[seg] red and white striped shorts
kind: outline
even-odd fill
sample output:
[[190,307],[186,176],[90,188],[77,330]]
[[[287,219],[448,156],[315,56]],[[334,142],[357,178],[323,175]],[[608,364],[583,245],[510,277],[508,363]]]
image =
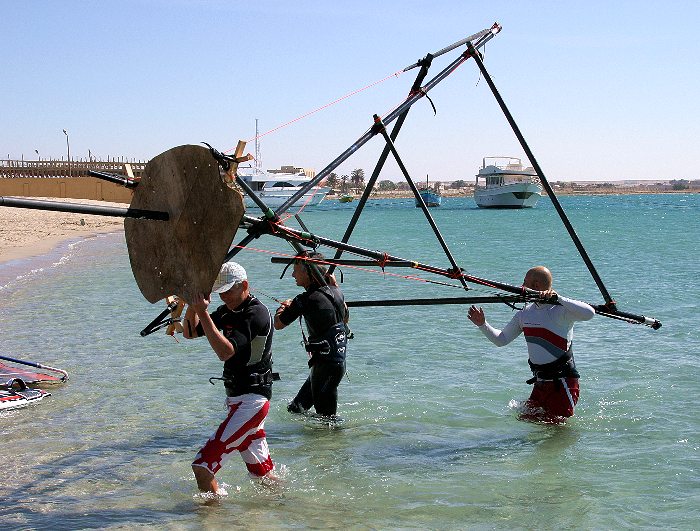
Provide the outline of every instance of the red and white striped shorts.
[[239,451],[250,475],[254,477],[262,477],[274,468],[269,452],[264,429],[265,420],[269,410],[269,400],[263,396],[257,394],[250,393],[233,397],[227,397],[226,402],[228,409],[228,414],[215,433],[200,450],[192,464],[206,468],[213,474],[217,473],[233,452]]

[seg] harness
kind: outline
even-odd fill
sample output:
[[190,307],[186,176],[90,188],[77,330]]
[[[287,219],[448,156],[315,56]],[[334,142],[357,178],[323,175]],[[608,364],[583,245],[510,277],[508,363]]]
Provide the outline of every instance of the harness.
[[228,396],[235,396],[243,394],[252,388],[271,385],[275,381],[281,380],[279,372],[272,372],[271,368],[262,373],[251,373],[243,377],[232,378],[222,377],[213,377],[209,378],[209,382],[215,386],[214,380],[219,380],[224,383]]
[[[227,396],[236,396],[252,392],[261,394],[265,394],[261,388],[270,386],[275,381],[280,380],[280,374],[276,372],[272,372],[272,356],[271,347],[274,328],[272,318],[268,311],[267,313],[269,320],[269,330],[262,348],[261,359],[255,363],[244,366],[231,365],[229,360],[224,365],[222,377],[213,377],[209,378],[209,382],[214,386],[214,380],[219,380],[223,382],[226,390]],[[256,300],[252,296],[250,300]]]
[[311,356],[308,362],[309,368],[320,361],[340,362],[344,362],[346,358],[346,353],[348,336],[343,314],[339,309],[334,297],[323,288],[317,290],[328,298],[334,309],[337,322],[331,326],[322,334],[311,339],[307,337],[301,325],[301,315],[299,319],[305,351]]
[[578,378],[580,377],[575,364],[572,347],[570,347],[564,356],[552,362],[545,364],[535,364],[528,360],[529,365],[534,376],[526,381],[527,384],[534,384],[535,382],[554,381],[569,377]]

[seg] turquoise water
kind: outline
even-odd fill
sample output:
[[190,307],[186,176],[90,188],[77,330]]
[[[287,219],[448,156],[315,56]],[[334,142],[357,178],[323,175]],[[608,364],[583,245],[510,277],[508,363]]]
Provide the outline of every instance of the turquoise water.
[[[664,322],[660,331],[599,317],[576,326],[575,339],[582,394],[575,417],[562,427],[518,422],[513,404],[529,396],[524,340],[496,350],[466,319],[466,307],[452,306],[353,309],[348,377],[340,387],[341,426],[331,428],[309,417],[290,416],[285,407],[307,374],[297,326],[275,333],[275,367],[283,376],[276,385],[266,428],[271,451],[284,482],[274,490],[250,482],[237,455],[218,474],[230,495],[213,502],[197,495],[189,463],[224,415],[222,388],[207,382],[221,367],[205,340],[178,342],[160,332],[142,339],[138,332],[163,309],[142,299],[131,274],[122,232],[67,244],[42,257],[0,265],[0,354],[33,360],[67,369],[72,379],[37,406],[0,414],[4,468],[0,485],[0,521],[11,529],[154,528],[158,529],[385,528],[475,529],[646,528],[697,529],[700,525],[700,425],[697,402],[700,392],[699,278],[700,194],[560,198],[609,291],[623,310],[653,316]],[[441,208],[431,210],[460,265],[473,275],[519,284],[528,266],[544,263],[552,269],[558,292],[596,304],[603,300],[550,204],[545,199],[534,210],[496,211],[474,209],[470,199],[447,199]],[[421,214],[409,200],[374,201],[364,213],[351,242],[404,257],[449,267]],[[343,267],[346,299],[461,296],[461,290]],[[280,280],[281,266],[269,263],[269,255],[250,250],[238,254],[255,289],[282,299],[298,293],[289,274]],[[322,209],[302,214],[309,229],[339,240],[355,206],[329,203]],[[288,253],[288,244],[266,236],[250,244],[257,249]],[[504,325],[513,312],[504,305],[485,307],[490,322]],[[273,309],[277,305],[259,292],[260,299]]]

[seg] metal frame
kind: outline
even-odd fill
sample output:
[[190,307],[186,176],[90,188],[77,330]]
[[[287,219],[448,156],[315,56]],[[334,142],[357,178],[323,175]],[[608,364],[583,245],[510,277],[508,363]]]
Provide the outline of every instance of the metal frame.
[[[514,132],[600,291],[605,301],[605,305],[592,305],[599,315],[649,326],[657,330],[662,324],[656,319],[620,311],[605,287],[592,262],[485,67],[479,50],[501,30],[497,22],[491,27],[450,45],[406,67],[404,71],[421,67],[405,101],[383,118],[374,115],[374,124],[359,138],[275,211],[268,207],[246,182],[236,175],[236,182],[263,212],[261,217],[244,216],[241,225],[247,228],[248,234],[226,254],[225,261],[229,261],[252,240],[266,234],[284,239],[290,243],[298,254],[303,252],[305,247],[314,248],[320,244],[336,249],[335,258],[323,261],[330,265],[329,273],[340,263],[352,263],[339,259],[345,250],[373,259],[373,264],[382,267],[407,267],[460,281],[464,290],[469,290],[469,283],[504,291],[512,295],[497,294],[489,297],[470,297],[349,302],[349,306],[378,306],[485,303],[489,302],[510,304],[538,299],[538,293],[526,288],[484,279],[467,274],[456,262],[401,159],[394,143],[405,121],[411,107],[467,60],[473,58]],[[446,269],[412,261],[347,244],[390,152],[393,155],[452,267]],[[299,219],[302,231],[281,225],[280,215],[288,210],[300,198],[319,183],[372,138],[378,134],[382,135],[386,143],[341,242],[310,233]],[[161,212],[14,199],[0,197],[0,205],[157,220],[168,220],[168,213]],[[428,82],[422,85],[434,58],[466,44],[466,50]],[[132,188],[138,185],[136,181],[100,172],[89,172],[93,176]],[[221,153],[209,146],[213,156],[227,172],[236,158]],[[144,336],[159,328],[171,310],[170,306],[140,333]],[[309,265],[318,282],[326,282],[311,259]],[[390,135],[386,129],[386,124],[397,121]]]

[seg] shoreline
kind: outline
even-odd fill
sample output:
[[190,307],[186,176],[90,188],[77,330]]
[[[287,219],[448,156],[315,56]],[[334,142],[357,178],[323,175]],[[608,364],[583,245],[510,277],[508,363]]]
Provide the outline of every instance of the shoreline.
[[[3,206],[0,210],[0,266],[11,261],[27,259],[47,254],[64,242],[74,239],[82,239],[99,234],[119,232],[124,231],[123,219],[117,217],[38,210]],[[558,191],[557,196],[575,195],[580,196],[674,194],[695,194],[696,190],[667,191],[610,190],[584,190],[570,193]],[[41,197],[36,199],[92,205],[102,205],[123,207],[123,203],[112,203],[94,200]],[[414,196],[410,193],[392,191],[372,194],[369,199],[410,199]],[[444,197],[469,197],[470,195],[462,193],[444,194]],[[326,201],[337,201],[337,196],[329,196]]]
[[[124,231],[123,220],[117,217],[58,212],[12,207],[1,207],[0,212],[0,265],[13,261],[27,259],[47,254],[64,242],[75,239],[83,239],[98,234]],[[92,205],[123,206],[124,204],[90,200],[53,198],[44,197],[36,199]]]
[[[700,192],[697,188],[682,190],[668,190],[625,188],[604,188],[600,189],[592,188],[571,189],[555,189],[556,197],[573,196],[577,196],[626,195],[685,194],[695,194]],[[411,199],[415,197],[410,190],[405,191],[391,191],[371,192],[369,199]],[[465,190],[453,191],[442,191],[441,193],[443,198],[448,198],[473,197],[473,187]],[[326,200],[338,200],[341,194],[326,195]],[[359,199],[362,194],[357,192],[354,199]],[[543,192],[543,198],[547,197],[546,192]]]

